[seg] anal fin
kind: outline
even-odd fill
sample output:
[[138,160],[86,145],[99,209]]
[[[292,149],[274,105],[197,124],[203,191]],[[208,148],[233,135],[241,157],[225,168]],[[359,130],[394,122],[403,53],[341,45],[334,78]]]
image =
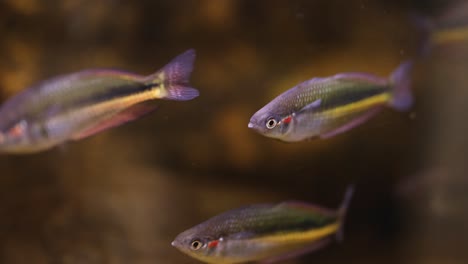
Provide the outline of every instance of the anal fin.
[[377,114],[384,108],[382,107],[377,107],[371,109],[343,125],[337,128],[327,132],[320,135],[320,138],[325,139],[330,138],[337,135],[345,132],[361,124],[362,124]]
[[316,241],[311,244],[290,252],[288,252],[284,254],[265,259],[259,262],[259,263],[264,264],[270,264],[279,262],[298,257],[299,256],[319,250],[331,243],[333,239],[332,237],[329,237]]
[[93,135],[108,129],[119,126],[128,122],[134,120],[152,112],[159,106],[153,102],[144,102],[129,107],[117,113],[106,119],[94,126],[85,129],[75,134],[71,137],[74,140],[79,140]]

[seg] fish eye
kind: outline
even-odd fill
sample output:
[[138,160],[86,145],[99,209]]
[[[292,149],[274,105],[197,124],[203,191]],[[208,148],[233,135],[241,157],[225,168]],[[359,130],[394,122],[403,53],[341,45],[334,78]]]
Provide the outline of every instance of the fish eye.
[[191,242],[191,249],[194,250],[199,250],[203,245],[203,243],[202,242],[198,240],[195,240]]
[[273,129],[277,124],[277,121],[273,118],[269,118],[271,119],[268,119],[266,123],[266,127],[269,129]]

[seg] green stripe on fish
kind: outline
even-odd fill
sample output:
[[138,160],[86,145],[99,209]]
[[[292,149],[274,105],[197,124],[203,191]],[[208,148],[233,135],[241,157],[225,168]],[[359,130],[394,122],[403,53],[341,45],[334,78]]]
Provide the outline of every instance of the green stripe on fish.
[[327,138],[346,131],[361,124],[377,114],[386,105],[400,111],[406,111],[412,104],[412,96],[410,90],[410,74],[412,62],[404,62],[396,69],[388,79],[365,73],[343,73],[324,78],[315,78],[304,82],[288,90],[277,97],[254,114],[251,118],[248,127],[265,136],[289,142],[300,141],[316,137]]
[[308,251],[307,249],[316,249],[318,245],[326,245],[325,241],[331,241],[331,237],[335,236],[341,241],[341,232],[347,209],[353,193],[353,187],[349,186],[339,210],[331,210],[300,202],[286,202],[278,204],[266,204],[254,205],[229,211],[214,217],[178,235],[172,243],[179,250],[195,258],[208,263],[239,263],[280,258],[298,253],[302,254]]

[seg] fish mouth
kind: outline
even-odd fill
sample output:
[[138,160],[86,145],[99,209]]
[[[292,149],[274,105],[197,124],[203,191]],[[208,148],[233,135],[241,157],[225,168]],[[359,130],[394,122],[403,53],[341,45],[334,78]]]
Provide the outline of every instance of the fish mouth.
[[176,247],[176,241],[172,241],[171,244],[171,246]]
[[256,120],[253,120],[251,119],[248,124],[247,127],[252,130],[258,133],[262,133],[262,129],[261,128],[258,124]]

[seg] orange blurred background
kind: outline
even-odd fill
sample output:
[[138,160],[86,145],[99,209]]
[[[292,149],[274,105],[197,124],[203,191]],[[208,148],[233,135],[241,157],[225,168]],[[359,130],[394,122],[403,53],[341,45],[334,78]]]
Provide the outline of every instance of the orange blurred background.
[[[260,0],[102,1],[68,0],[59,1],[5,0],[0,3],[0,102],[39,81],[57,75],[89,68],[118,68],[142,74],[155,72],[172,58],[189,48],[197,49],[197,58],[191,82],[202,94],[196,100],[185,102],[165,102],[153,115],[82,141],[68,144],[40,154],[24,156],[0,155],[0,263],[198,263],[169,246],[172,239],[180,232],[218,213],[247,204],[288,200],[302,200],[330,207],[338,206],[347,184],[356,183],[356,192],[347,221],[344,243],[292,260],[287,263],[467,263],[468,253],[464,249],[468,242],[467,143],[468,83],[468,45],[463,31],[454,38],[430,38],[431,34],[455,31],[468,24],[468,7],[463,1],[317,0]],[[332,75],[339,72],[360,71],[387,76],[402,60],[415,59],[413,79],[415,105],[409,113],[399,113],[390,109],[360,127],[331,139],[288,144],[265,138],[249,130],[247,124],[251,115],[281,92],[311,77]]]

